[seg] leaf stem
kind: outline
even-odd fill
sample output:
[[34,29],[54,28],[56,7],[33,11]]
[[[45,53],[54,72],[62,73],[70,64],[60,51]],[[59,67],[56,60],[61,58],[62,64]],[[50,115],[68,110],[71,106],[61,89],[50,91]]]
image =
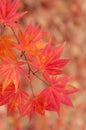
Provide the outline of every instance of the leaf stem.
[[18,38],[13,28],[11,26],[11,29],[15,37],[19,44],[19,42]]

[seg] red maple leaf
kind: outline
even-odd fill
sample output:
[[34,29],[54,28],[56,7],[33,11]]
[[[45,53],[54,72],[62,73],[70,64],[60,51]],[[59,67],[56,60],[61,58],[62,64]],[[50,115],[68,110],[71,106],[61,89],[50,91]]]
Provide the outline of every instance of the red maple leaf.
[[25,13],[26,15],[26,12],[20,13],[19,12],[17,13],[18,8],[19,4],[19,0],[14,0],[12,3],[11,0],[0,0],[0,24],[4,24],[11,27],[15,27],[16,25],[16,23],[14,23],[20,19],[18,18],[21,18]]
[[29,100],[29,96],[27,92],[26,92],[20,88],[19,88],[17,92],[15,94],[15,86],[12,84],[10,84],[3,93],[2,85],[0,85],[0,106],[7,104],[8,113],[10,113],[16,110],[17,108],[19,112],[22,113],[23,107],[28,101]]
[[9,85],[3,93],[2,84],[0,84],[0,106],[7,104],[9,102],[10,98],[14,96],[15,90],[14,85],[12,84]]
[[49,45],[48,45],[38,54],[40,55],[36,55],[36,59],[34,63],[33,64],[34,67],[36,67],[36,69],[40,70],[44,73],[45,72],[49,73],[51,75],[55,75],[63,73],[62,72],[62,67],[63,67],[71,60],[67,59],[60,59],[61,56],[64,48],[64,45],[61,45],[55,48],[56,49],[51,49],[53,48]]
[[14,112],[17,108],[20,113],[21,115],[23,111],[23,106],[28,102],[29,98],[28,92],[27,94],[24,90],[21,89],[16,92],[18,93],[13,94],[15,95],[10,98],[7,108],[8,106],[8,113],[11,113]]
[[24,116],[28,114],[30,115],[30,119],[32,119],[34,112],[36,112],[42,115],[46,114],[45,113],[45,110],[47,103],[44,98],[44,97],[40,95],[39,97],[39,95],[31,99],[29,99],[28,103],[23,107],[23,111],[21,116]]
[[45,97],[45,99],[48,103],[46,104],[48,104],[46,108],[48,110],[57,111],[59,113],[61,103],[62,104],[64,104],[69,106],[73,106],[73,105],[69,97],[69,94],[71,94],[78,91],[78,89],[74,87],[69,85],[67,87],[67,82],[69,81],[70,77],[68,76],[61,77],[57,79],[58,78],[54,77],[50,78],[47,74],[46,78],[49,82],[50,83],[49,87],[48,87],[45,89],[39,94],[44,97]]

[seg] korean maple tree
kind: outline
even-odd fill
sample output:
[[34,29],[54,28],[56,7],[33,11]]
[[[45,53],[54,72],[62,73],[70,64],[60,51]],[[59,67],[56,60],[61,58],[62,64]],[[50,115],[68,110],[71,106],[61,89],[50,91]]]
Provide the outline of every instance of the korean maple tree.
[[[63,44],[56,46],[58,47],[53,47],[50,39],[45,40],[46,38],[46,32],[42,31],[44,30],[38,26],[33,26],[33,24],[29,23],[28,27],[23,31],[22,32],[22,28],[19,24],[18,21],[23,15],[27,13],[27,11],[25,12],[18,12],[19,1],[17,0],[13,0],[12,2],[9,0],[0,0],[0,26],[2,27],[3,25],[10,28],[11,29],[13,33],[10,35],[3,35],[4,29],[4,27],[1,31],[0,42],[0,106],[5,105],[6,105],[8,114],[17,111],[18,115],[18,117],[22,117],[29,114],[31,119],[32,118],[35,112],[44,115],[46,110],[51,111],[55,111],[60,114],[60,110],[61,104],[64,104],[72,107],[73,105],[71,100],[69,96],[71,94],[78,91],[78,89],[67,83],[71,80],[71,76],[64,75],[63,68],[70,60],[69,58],[64,59],[60,58],[66,45],[64,42]],[[33,78],[37,78],[42,82],[43,82],[46,88],[42,89],[42,91],[37,93],[34,91],[34,87],[32,85],[32,79],[35,79]],[[27,82],[28,87],[29,89],[26,89],[25,85],[24,85],[23,81]],[[36,83],[36,87],[40,87],[40,85]],[[32,93],[29,93],[30,88]],[[43,78],[40,78],[40,74],[41,76]],[[17,34],[15,30],[17,30]]]

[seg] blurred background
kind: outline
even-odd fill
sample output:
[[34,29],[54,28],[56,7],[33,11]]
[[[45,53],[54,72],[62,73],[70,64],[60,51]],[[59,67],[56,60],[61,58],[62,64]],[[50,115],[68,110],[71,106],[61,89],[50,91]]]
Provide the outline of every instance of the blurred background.
[[34,25],[38,24],[43,27],[46,32],[50,32],[48,37],[52,37],[53,38],[52,43],[53,41],[53,45],[58,45],[60,42],[61,44],[65,41],[67,42],[63,56],[65,57],[69,57],[73,60],[66,66],[64,70],[66,74],[72,74],[74,75],[74,79],[72,82],[73,85],[80,89],[80,91],[71,96],[71,98],[75,107],[74,108],[70,108],[63,105],[62,105],[61,109],[61,113],[60,117],[54,112],[46,112],[46,116],[42,116],[35,114],[31,122],[30,122],[28,117],[24,117],[19,123],[20,123],[20,129],[18,125],[15,129],[14,126],[15,126],[15,122],[11,115],[7,117],[6,112],[4,107],[0,107],[0,130],[86,130],[86,0],[20,0],[20,10],[23,11],[28,11],[28,14],[24,16],[25,17],[20,20],[20,24],[21,24],[23,28],[26,28],[28,24],[31,20]]

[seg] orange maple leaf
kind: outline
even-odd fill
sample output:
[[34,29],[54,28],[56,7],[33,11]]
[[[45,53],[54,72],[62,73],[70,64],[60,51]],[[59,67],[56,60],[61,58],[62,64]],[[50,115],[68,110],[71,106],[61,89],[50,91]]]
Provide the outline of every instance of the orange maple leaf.
[[0,78],[2,82],[3,88],[3,92],[11,82],[12,83],[15,85],[15,91],[17,91],[18,86],[19,88],[20,82],[20,76],[23,76],[28,79],[26,74],[24,70],[23,70],[21,66],[25,64],[25,62],[21,61],[12,61],[14,60],[7,58],[9,59],[4,60],[0,65]]
[[13,50],[13,48],[14,42],[10,40],[11,36],[2,36],[4,37],[0,38],[0,59],[2,60],[7,58],[8,57],[13,58],[11,59],[16,60],[17,59]]
[[30,58],[31,56],[31,59],[33,55],[34,57],[39,51],[40,50],[44,48],[47,43],[42,40],[42,39],[44,35],[44,33],[42,29],[39,29],[38,25],[37,27],[33,27],[32,24],[33,23],[30,23],[26,30],[25,30],[23,33],[19,27],[18,37],[19,43],[20,44],[14,44],[15,47],[20,50],[25,52],[27,56],[28,57]]

